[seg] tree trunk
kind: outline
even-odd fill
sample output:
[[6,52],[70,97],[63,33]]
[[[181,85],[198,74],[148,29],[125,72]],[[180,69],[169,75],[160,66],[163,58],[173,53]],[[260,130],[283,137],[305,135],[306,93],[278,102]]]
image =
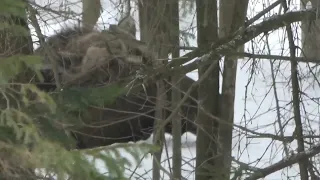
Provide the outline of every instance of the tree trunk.
[[[320,46],[320,33],[319,35],[320,20],[309,20],[307,19],[301,22],[301,41],[302,51],[301,56],[304,57],[312,59],[320,59],[320,50],[319,52]],[[301,9],[305,9],[307,4],[309,6],[311,5],[312,8],[319,8],[320,6],[320,5],[319,1],[315,0],[302,0],[301,5]]]
[[[156,52],[158,58],[163,59],[167,59],[170,51],[169,43],[170,45],[170,38],[169,34],[170,30],[170,3],[157,0],[143,0],[139,2],[139,12],[141,35],[141,40],[145,42],[150,45],[152,51]],[[161,156],[163,147],[164,137],[164,129],[160,129],[156,128],[162,123],[166,116],[163,108],[165,104],[166,99],[166,91],[165,86],[163,80],[159,80],[157,83],[157,96],[155,120],[154,130],[154,134],[158,134],[157,131],[160,131],[160,136],[154,136],[153,142],[160,147],[160,151],[153,153],[153,179],[156,180],[162,179],[160,177]],[[154,68],[162,65],[167,61],[158,61],[156,60],[153,64]]]
[[153,156],[153,163],[152,176],[154,180],[160,180],[161,178],[160,172],[161,166],[161,157],[163,149],[163,144],[165,140],[164,135],[164,129],[162,128],[163,129],[158,128],[158,127],[165,118],[165,113],[163,110],[165,103],[166,96],[165,95],[165,88],[164,83],[161,79],[156,83],[157,85],[157,96],[155,112],[155,116],[156,120],[154,122],[154,132],[152,133],[157,134],[159,130],[160,132],[160,136],[156,137],[157,136],[153,136],[153,144],[160,146],[160,150],[154,153]]
[[[237,63],[237,59],[226,56],[224,60],[222,91],[221,102],[220,104],[221,106],[220,118],[232,124],[234,121],[234,110],[235,88],[236,83]],[[248,3],[248,0],[226,0],[224,1],[220,1],[220,23],[219,34],[220,38],[226,37],[244,25],[244,21],[245,21]],[[219,128],[219,138],[222,146],[221,167],[222,167],[221,172],[223,176],[221,179],[225,179],[226,180],[230,178],[231,159],[232,149],[232,126],[224,124],[221,124]],[[239,51],[244,51],[243,47],[240,47]]]
[[102,8],[100,0],[82,0],[83,9],[82,20],[83,27],[87,29],[88,30],[92,30],[96,24],[100,15]]
[[[181,154],[181,120],[180,113],[177,113],[172,119],[172,125],[173,147],[172,163],[173,175],[173,179],[180,180],[181,178],[181,163],[182,159]],[[172,50],[171,52],[173,61],[175,60],[173,59],[180,57],[179,48],[179,1],[177,0],[172,0],[170,5],[170,9],[171,15],[170,14],[171,23],[170,34]],[[173,76],[172,77],[172,98],[171,96],[172,105],[171,109],[174,110],[177,106],[181,99],[180,86],[179,81],[180,77],[179,75],[175,75]]]
[[[199,103],[198,108],[198,116],[196,121],[198,126],[196,148],[197,149],[196,156],[196,168],[195,172],[196,176],[196,180],[220,179],[219,176],[219,168],[220,162],[215,161],[218,154],[218,123],[207,114],[209,113],[218,118],[219,108],[218,104],[219,94],[219,59],[211,58],[213,59],[207,60],[215,64],[215,66],[208,76],[203,78],[205,73],[208,69],[208,65],[204,65],[200,66],[198,71],[199,75],[199,79],[206,78],[206,79],[199,83],[198,96]],[[197,22],[197,26],[198,46],[200,49],[210,45],[213,42],[217,40],[218,36],[217,4],[217,1],[213,0],[208,1],[206,0],[196,0]],[[212,137],[207,136],[212,134]]]

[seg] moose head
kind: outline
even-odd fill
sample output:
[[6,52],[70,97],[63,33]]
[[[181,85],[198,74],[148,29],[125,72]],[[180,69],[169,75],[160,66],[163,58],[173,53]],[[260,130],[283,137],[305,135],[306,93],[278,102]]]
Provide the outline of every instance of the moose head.
[[[121,64],[140,65],[143,61],[152,57],[152,54],[147,51],[147,46],[143,43],[135,39],[135,25],[134,20],[131,16],[127,16],[120,21],[117,25],[110,25],[110,29],[102,31],[95,30],[89,30],[86,28],[75,27],[62,29],[61,31],[47,39],[45,44],[41,46],[35,52],[36,54],[45,55],[45,67],[51,68],[50,55],[56,54],[59,58],[55,60],[58,65],[58,69],[63,83],[69,81],[73,78],[83,75],[89,71],[100,69],[104,67],[112,65],[117,66]],[[44,50],[50,48],[53,53],[49,54]],[[110,77],[111,74],[107,75],[103,75],[99,74],[100,77]],[[120,72],[112,72],[115,74],[119,74]],[[84,80],[84,77],[78,79]],[[127,70],[122,72],[128,72]]]

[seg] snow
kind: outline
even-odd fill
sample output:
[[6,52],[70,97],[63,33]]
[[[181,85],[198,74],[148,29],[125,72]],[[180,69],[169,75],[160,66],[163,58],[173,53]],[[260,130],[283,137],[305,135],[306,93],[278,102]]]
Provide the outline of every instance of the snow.
[[[182,152],[183,159],[182,166],[182,173],[185,178],[192,180],[193,178],[193,167],[195,167],[195,163],[194,159],[196,154],[195,147],[195,136],[190,133],[185,133],[182,138],[182,147],[183,145]],[[143,157],[144,158],[140,165],[139,163],[136,170],[136,164],[126,170],[125,173],[128,177],[133,177],[130,179],[143,179],[143,177],[148,179],[152,179],[152,156],[149,154]],[[168,169],[170,163],[172,166],[171,156],[172,158],[172,150],[171,152],[172,145],[172,136],[166,133],[166,146],[168,149],[168,154],[166,154],[166,150],[163,151],[161,163],[164,168]],[[96,165],[98,166],[101,173],[106,173],[105,167],[103,162],[99,161]],[[125,159],[126,158],[134,162],[134,160],[132,156],[126,152],[121,153]],[[163,179],[168,180],[170,179],[167,174],[163,173]],[[146,142],[152,143],[152,137],[151,137]]]
[[[271,68],[269,60],[256,61],[255,67],[258,71],[252,74],[252,67],[253,63],[246,58],[239,60],[237,76],[235,104],[235,123],[251,130],[261,133],[279,134],[279,128],[277,121],[275,98],[274,91],[272,87]],[[260,138],[246,137],[246,133],[235,127],[233,137],[233,156],[238,160],[244,163],[251,163],[250,166],[260,168],[269,166],[285,157],[282,142],[278,141],[275,142],[267,138]],[[273,69],[277,77],[276,78],[277,93],[280,100],[281,123],[283,124],[288,123],[284,133],[287,136],[291,136],[294,129],[294,124],[292,120],[288,122],[292,115],[293,106],[289,103],[292,99],[291,94],[291,85],[288,83],[290,79],[290,64],[287,62],[276,62]],[[272,32],[269,36],[269,43],[271,47],[266,47],[266,43],[252,43],[250,42],[246,44],[246,52],[252,52],[253,47],[255,53],[264,54],[268,54],[267,48],[269,48],[272,55],[288,55],[288,43],[283,30],[279,30]],[[183,160],[182,173],[184,177],[191,180],[194,179],[195,156],[196,154],[195,143],[196,137],[190,133],[183,134],[183,146],[182,150]],[[311,129],[317,134],[319,134],[319,108],[318,104],[319,99],[312,100],[303,95],[302,98],[305,102],[301,112],[305,124],[310,125],[304,128],[309,130]],[[151,171],[152,167],[152,157],[148,154],[133,175],[133,179],[152,179]],[[104,3],[104,12],[98,22],[100,28],[108,28],[102,26],[103,23],[116,23],[117,21],[111,17],[119,17],[115,11],[113,4],[105,0]],[[320,96],[319,85],[310,85],[315,81],[311,78],[305,78],[301,84],[301,91],[311,97],[315,98]],[[289,175],[294,179],[300,179],[294,177],[298,172],[298,168],[295,164],[294,166],[276,172],[266,177],[269,180],[287,179]],[[167,168],[171,162],[172,153],[171,148],[172,143],[170,135],[166,135],[168,154],[164,151],[162,156],[163,166]],[[195,27],[194,10],[193,13],[183,18],[180,25],[182,30],[190,28],[192,22]],[[49,29],[42,26],[45,35],[52,35],[57,30],[66,25],[77,22],[70,20],[63,25],[59,24],[51,25]],[[256,4],[250,3],[248,10],[253,15],[262,10],[264,2],[254,1]],[[300,75],[305,74],[311,71],[306,64],[300,62]],[[103,162],[98,162],[96,165],[104,174],[106,170],[103,166]],[[296,149],[295,141],[288,145],[289,152]],[[194,79],[198,78],[196,71],[187,74]],[[126,174],[131,175],[135,167],[131,167],[126,170]],[[133,159],[128,153],[122,152],[123,157]],[[190,46],[196,46],[196,40],[190,40]],[[74,11],[80,12],[79,8],[78,4]],[[258,36],[255,40],[261,40],[262,36]],[[182,56],[189,51],[181,51]],[[164,179],[169,179],[167,175],[163,174]],[[133,16],[138,20],[136,11]],[[46,22],[55,23],[54,19]],[[296,32],[300,33],[300,29],[296,28]],[[271,12],[275,14],[278,8]],[[151,137],[147,142],[152,143]],[[292,2],[298,4],[298,0]],[[193,22],[187,21],[193,18]],[[41,18],[50,17],[48,15]],[[139,29],[137,35],[139,39]]]

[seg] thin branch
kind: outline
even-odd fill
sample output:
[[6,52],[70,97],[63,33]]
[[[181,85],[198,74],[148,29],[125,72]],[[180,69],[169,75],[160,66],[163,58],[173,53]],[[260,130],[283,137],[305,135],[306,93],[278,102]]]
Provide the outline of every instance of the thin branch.
[[[304,147],[303,130],[301,117],[300,110],[300,96],[299,92],[300,90],[299,86],[298,71],[298,62],[293,59],[296,57],[296,47],[294,41],[294,37],[292,31],[291,24],[287,24],[289,25],[286,25],[286,30],[288,37],[290,53],[291,61],[291,65],[292,91],[294,115],[294,119],[296,127],[295,128],[295,132],[297,136],[297,144],[298,146],[297,151],[299,152],[303,152],[305,148]],[[308,180],[308,159],[300,159],[299,164],[300,176],[301,180]],[[285,12],[289,11],[286,0],[282,0],[282,4],[284,11]]]
[[[196,88],[203,80],[207,78],[207,77],[214,68],[218,65],[219,61],[214,61],[216,62],[212,63],[202,76],[198,79],[198,81],[193,82],[188,90],[180,101],[177,105],[175,109],[171,112],[170,116],[165,119],[159,126],[159,128],[164,128],[166,124],[168,124],[171,119],[177,114],[182,105],[183,105],[190,95],[190,94],[194,88]],[[156,137],[161,135],[158,133],[157,132],[154,136]]]
[[[203,55],[210,56],[217,54],[221,56],[229,55],[235,52],[229,51],[234,48],[242,45],[263,33],[277,29],[291,23],[300,21],[308,17],[309,20],[313,20],[319,17],[320,19],[320,12],[317,16],[316,9],[308,9],[308,10],[289,12],[282,15],[276,15],[256,25],[250,26],[241,32],[237,31],[238,35],[233,38],[219,41],[220,43],[211,45],[211,48],[205,48],[201,49],[197,48],[191,52],[169,63],[169,66],[165,66],[154,69],[146,68],[145,70],[146,78],[144,82],[152,81],[166,77],[170,76],[176,73],[180,73],[184,74],[192,71],[198,68],[199,63],[211,63],[209,62],[201,61],[201,59],[208,59],[206,58],[198,58],[193,62],[183,66],[179,66],[195,58]],[[132,76],[124,79],[123,81],[128,82],[132,81]],[[136,83],[135,87],[141,88],[141,83]],[[290,58],[288,58],[279,56],[279,58],[286,60]],[[310,61],[306,60],[306,62],[317,62],[314,60]],[[254,55],[256,56],[265,57],[262,55]],[[244,55],[250,55],[245,53]],[[176,67],[172,69],[171,67]]]
[[70,10],[66,11],[58,10],[58,11],[48,7],[49,6],[42,6],[34,2],[29,1],[28,3],[33,6],[46,12],[50,12],[56,15],[58,15],[66,19],[69,19],[70,17],[70,15],[74,17],[80,16],[82,14],[80,13],[76,13]]
[[262,11],[260,12],[252,18],[246,22],[247,27],[249,25],[250,25],[266,14],[274,8],[280,4],[281,4],[282,0],[279,0],[275,2],[266,8]]
[[259,171],[260,169],[261,168],[257,168],[249,165],[249,164],[241,162],[242,161],[237,160],[233,157],[232,156],[232,161],[233,161],[239,165],[239,167],[234,173],[234,175],[232,179],[230,180],[235,180],[239,179],[242,175],[243,174],[242,171],[245,170],[255,172],[255,171]]
[[[291,142],[298,137],[294,136],[280,136],[272,134],[269,134],[259,133],[259,135],[253,136],[249,136],[246,138],[271,138],[269,139],[280,141]],[[304,135],[303,138],[306,139],[308,138],[313,139],[317,138],[318,140],[320,137],[320,136],[314,135]]]
[[[262,54],[257,54],[236,52],[233,52],[228,55],[233,56],[240,58],[244,58],[244,57],[248,58],[266,60],[279,60],[290,61],[292,58],[290,56],[286,56],[267,54],[268,55]],[[315,59],[303,57],[295,57],[294,60],[299,62],[312,63],[319,63],[320,61],[320,59]],[[196,47],[191,47],[183,46],[179,48],[183,50],[194,50],[198,48]]]
[[[292,58],[288,56],[274,55],[263,55],[247,53],[230,53],[234,56],[240,57],[244,57],[256,59],[274,60],[279,60],[290,61]],[[298,62],[313,63],[319,63],[320,61],[320,59],[314,59],[302,57],[294,57],[294,60]]]
[[[271,31],[292,23],[300,21],[307,18],[310,20],[313,20],[320,17],[320,14],[317,15],[315,8],[301,11],[288,12],[282,15],[275,15],[269,18],[258,24],[250,26],[246,28],[242,27],[233,35],[222,39],[215,43],[211,45],[211,48],[204,48],[200,49],[198,48],[189,53],[186,54],[179,59],[175,61],[169,62],[169,67],[175,67],[185,63],[200,56],[206,55],[210,57],[215,56],[213,55],[218,55],[222,57],[226,55],[230,55],[230,53],[235,53],[231,50],[242,45],[263,33]],[[195,70],[198,66],[199,63],[211,63],[209,62],[203,62],[205,61],[199,62],[203,58],[199,58],[191,63],[182,67],[177,68],[168,71],[172,71],[189,72]]]
[[51,51],[50,52],[50,48],[46,46],[43,34],[41,33],[41,29],[38,23],[36,16],[37,12],[32,6],[28,4],[28,9],[30,13],[30,17],[29,17],[33,27],[34,27],[40,42],[40,44],[44,49],[45,53],[48,54],[48,58],[49,58],[51,65],[52,63],[52,68],[54,75],[56,85],[58,89],[61,89],[61,85],[59,76],[58,71],[58,66],[56,61],[55,60],[56,54]]
[[[277,90],[276,77],[274,70],[274,65],[272,60],[269,60],[271,70],[272,84],[273,90],[276,106],[277,121],[279,128],[279,130],[281,137],[284,137],[284,129],[282,124],[281,117],[280,107],[278,94]],[[287,142],[283,141],[284,153],[285,151],[286,156],[289,156],[289,151],[287,146]],[[266,39],[267,43],[266,43],[268,51],[268,53],[271,53],[271,49],[269,45],[268,36],[267,34]]]
[[285,158],[276,163],[272,165],[255,172],[249,177],[244,180],[255,180],[266,177],[266,176],[271,174],[275,172],[290,166],[294,164],[303,159],[306,159],[314,156],[320,153],[320,144],[317,144],[306,151],[298,153],[299,154],[294,154],[287,158]]

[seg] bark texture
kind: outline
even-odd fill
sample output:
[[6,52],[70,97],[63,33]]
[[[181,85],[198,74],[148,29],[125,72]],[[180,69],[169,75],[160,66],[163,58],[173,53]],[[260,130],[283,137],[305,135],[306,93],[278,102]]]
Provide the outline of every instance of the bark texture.
[[[173,174],[173,179],[181,179],[181,168],[182,164],[181,163],[182,159],[181,154],[181,125],[180,108],[179,111],[172,119],[172,124],[173,146],[172,164]],[[173,61],[175,60],[173,59],[180,57],[179,48],[179,0],[171,0],[170,6],[169,6],[171,14],[170,17],[171,19],[170,24],[172,27],[170,31],[169,30],[172,49],[171,53],[172,55]],[[172,76],[172,106],[171,108],[173,112],[176,107],[177,107],[181,99],[180,86],[179,80],[180,81],[181,80],[179,75],[177,74]]]
[[[226,56],[225,55],[223,73],[223,78],[221,100],[220,118],[225,121],[232,124],[234,121],[234,105],[237,68],[237,58]],[[244,25],[244,21],[245,22],[248,4],[248,0],[225,0],[220,2],[220,12],[219,37],[222,38],[226,37],[234,32]],[[221,151],[220,162],[222,162],[221,169],[222,177],[220,178],[226,180],[230,178],[232,147],[232,131],[233,127],[229,125],[225,124],[221,124],[219,131],[219,142],[221,142],[222,147]],[[238,51],[244,51],[243,47],[239,47]],[[232,49],[235,51],[238,49]]]
[[[207,77],[203,77],[208,69],[208,65],[200,66],[198,71],[199,75],[199,79],[206,78],[206,79],[199,83],[198,96],[199,103],[198,108],[198,116],[196,121],[198,126],[196,148],[197,148],[196,159],[196,180],[219,179],[219,171],[220,162],[216,161],[218,153],[218,123],[211,117],[207,114],[209,113],[216,117],[219,116],[219,106],[218,102],[219,96],[219,65],[218,63],[219,59],[212,58],[212,59],[207,60],[216,65]],[[196,0],[197,22],[197,27],[198,47],[201,49],[209,46],[218,39],[218,31],[217,8],[217,1],[211,0],[210,1],[204,0]]]
[[[319,52],[320,44],[320,36],[319,32],[320,24],[320,20],[309,20],[309,18],[304,19],[306,20],[301,21],[301,43],[302,51],[301,56],[304,57],[311,59],[316,59],[320,61],[320,50]],[[320,6],[320,2],[316,0],[302,0],[301,3],[301,9],[312,8],[319,8]]]
[[100,15],[102,8],[100,0],[82,0],[83,10],[82,19],[83,27],[89,30],[92,30],[96,24],[97,21],[100,16]]
[[[139,12],[141,35],[141,40],[145,42],[150,45],[150,50],[156,53],[158,58],[163,59],[167,59],[170,51],[170,21],[170,1],[156,0],[143,0],[139,2]],[[160,131],[160,136],[154,136],[153,142],[161,147],[161,151],[154,153],[153,158],[153,179],[157,180],[161,179],[160,174],[160,167],[162,148],[163,150],[164,134],[163,129],[157,128],[162,122],[165,119],[166,115],[163,110],[165,103],[166,96],[165,95],[165,86],[163,80],[158,80],[156,84],[157,84],[157,98],[155,118],[156,118],[154,126],[155,128],[154,135],[159,133],[156,131]],[[164,64],[167,63],[165,60],[157,60],[153,62],[153,69]]]

